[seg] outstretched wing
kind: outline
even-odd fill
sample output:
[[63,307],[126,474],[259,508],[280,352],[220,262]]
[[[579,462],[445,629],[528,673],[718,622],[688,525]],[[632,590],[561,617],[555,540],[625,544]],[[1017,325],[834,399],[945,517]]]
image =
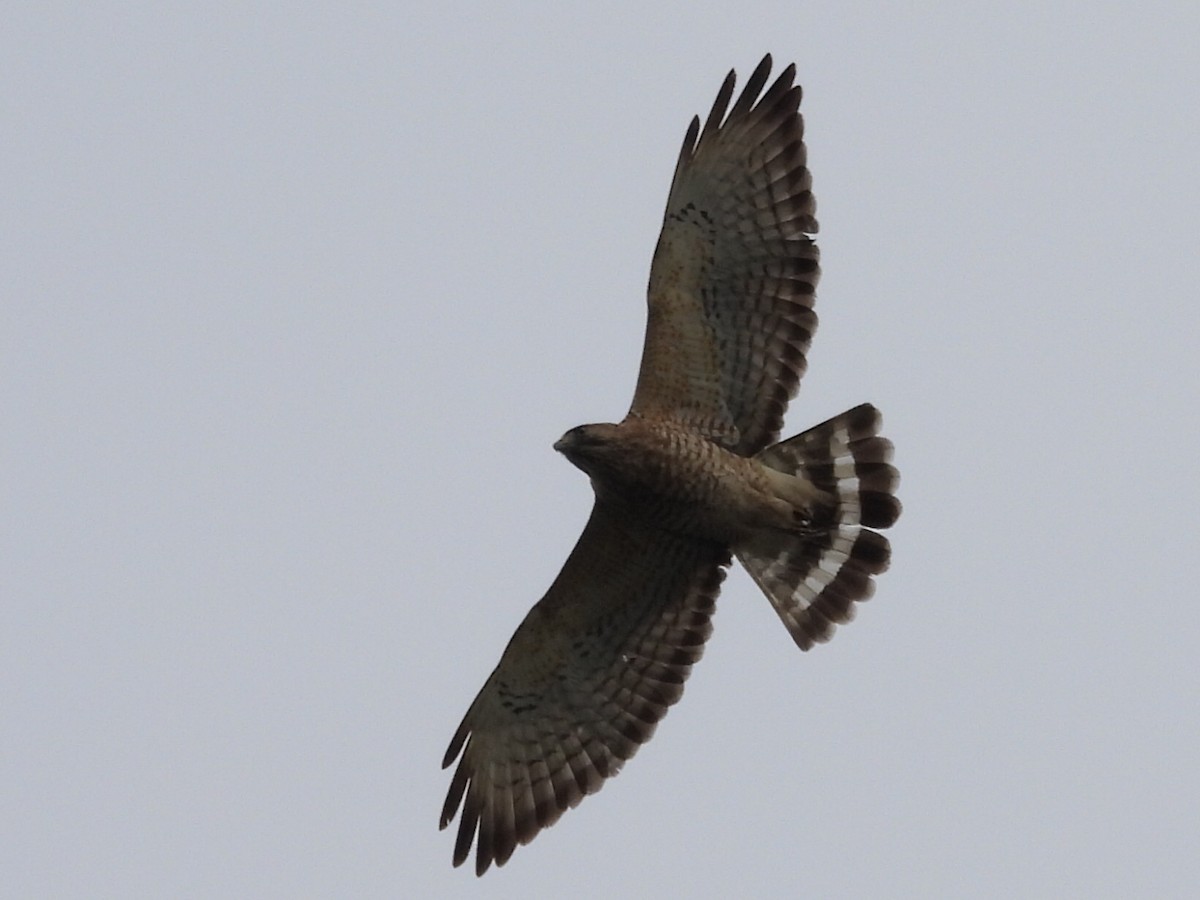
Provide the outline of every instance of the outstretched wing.
[[503,866],[518,844],[524,844],[603,784],[652,734],[656,724],[682,693],[683,684],[711,632],[710,618],[729,557],[724,547],[685,539],[639,525],[636,512],[616,511],[598,499],[588,524],[554,584],[517,629],[496,668],[469,709],[450,744],[442,765],[447,767],[462,753],[440,819],[444,829],[463,805],[453,864],[464,862],[477,835],[476,872],[481,875],[493,861]]
[[698,117],[692,120],[679,157],[650,274],[648,324],[639,377],[630,415],[673,419],[702,432],[733,451],[749,456],[777,440],[787,402],[796,392],[817,320],[812,308],[819,273],[818,252],[810,236],[818,231],[799,110],[801,88],[794,84],[795,68],[789,65],[759,100],[772,65],[768,54],[750,77],[740,97],[726,115],[736,76],[729,72],[701,132]]

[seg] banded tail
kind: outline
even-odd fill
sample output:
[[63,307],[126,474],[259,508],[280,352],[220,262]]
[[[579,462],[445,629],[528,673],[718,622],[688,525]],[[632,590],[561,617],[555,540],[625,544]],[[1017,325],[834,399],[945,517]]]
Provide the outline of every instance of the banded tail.
[[871,577],[886,570],[890,556],[889,540],[873,529],[887,528],[896,522],[902,507],[894,495],[900,477],[890,462],[893,448],[890,441],[877,435],[882,419],[876,407],[865,403],[757,454],[757,458],[772,469],[805,478],[834,498],[832,505],[816,508],[800,534],[765,530],[734,550],[738,558],[769,599],[798,646],[804,650],[831,638],[837,624],[852,620],[855,602],[869,599],[875,589]]

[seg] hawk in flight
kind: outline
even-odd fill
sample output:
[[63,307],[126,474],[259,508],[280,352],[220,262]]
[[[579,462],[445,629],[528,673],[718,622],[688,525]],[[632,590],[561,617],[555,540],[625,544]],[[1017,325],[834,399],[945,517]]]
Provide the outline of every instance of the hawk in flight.
[[444,829],[462,808],[453,864],[462,864],[475,843],[477,875],[498,864],[605,782],[650,738],[703,651],[725,569],[735,555],[767,597],[801,650],[826,640],[873,591],[872,577],[888,567],[890,544],[877,530],[893,525],[900,512],[891,442],[879,436],[880,414],[864,404],[779,443],[785,407],[797,389],[817,319],[812,307],[818,274],[817,227],[793,65],[765,89],[772,63],[766,56],[730,109],[736,75],[728,74],[703,127],[694,117],[683,141],[650,274],[645,344],[633,403],[622,423],[582,425],[567,432],[554,447],[589,476],[596,496],[590,519],[557,578],[520,625],[450,742],[443,767],[459,760],[439,822]]

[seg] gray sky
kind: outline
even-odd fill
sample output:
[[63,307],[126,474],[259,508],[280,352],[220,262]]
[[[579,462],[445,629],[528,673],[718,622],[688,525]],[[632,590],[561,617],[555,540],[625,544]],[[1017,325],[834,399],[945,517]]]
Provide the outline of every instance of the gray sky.
[[[41,4],[7,12],[1,39],[0,243],[0,480],[0,869],[12,897],[702,896],[1186,896],[1200,880],[1200,606],[1189,570],[1197,553],[1197,284],[1200,12],[1193,3],[964,5],[748,3],[703,10],[690,3],[614,4],[587,14],[540,2],[501,12],[472,6],[287,9],[255,4]],[[787,434],[868,399],[881,407],[903,477],[893,565],[870,604],[828,645],[801,655],[744,572],[726,581],[711,643],[682,700],[622,775],[482,881],[449,866],[453,836],[435,828],[449,776],[438,768],[447,740],[519,621],[555,575],[591,508],[587,480],[550,449],[567,427],[624,415],[640,355],[646,275],[679,142],[732,65],[745,77],[765,50],[798,65],[822,231],[821,323]]]

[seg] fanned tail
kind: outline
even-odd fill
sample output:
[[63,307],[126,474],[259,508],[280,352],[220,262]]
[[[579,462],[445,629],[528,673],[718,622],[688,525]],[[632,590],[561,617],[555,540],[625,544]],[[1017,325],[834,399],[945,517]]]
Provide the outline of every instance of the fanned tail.
[[831,497],[831,503],[815,507],[799,532],[763,531],[735,549],[737,557],[765,593],[799,647],[806,650],[831,638],[837,624],[852,620],[855,602],[869,599],[875,588],[871,577],[886,570],[890,556],[890,542],[875,530],[892,526],[902,509],[894,494],[900,478],[891,463],[893,444],[878,434],[882,419],[875,406],[863,404],[759,453],[756,457],[770,468],[806,479]]

